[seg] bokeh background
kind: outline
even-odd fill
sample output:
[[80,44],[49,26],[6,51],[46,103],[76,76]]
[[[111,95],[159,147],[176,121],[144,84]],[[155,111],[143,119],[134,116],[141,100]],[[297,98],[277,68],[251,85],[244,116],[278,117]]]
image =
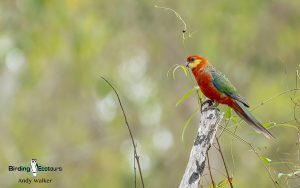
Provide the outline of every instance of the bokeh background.
[[[134,187],[133,158],[133,149],[116,96],[100,76],[107,78],[118,90],[136,141],[146,187],[177,187],[184,172],[200,117],[199,113],[192,119],[185,133],[184,141],[181,140],[182,129],[189,117],[198,106],[196,95],[192,95],[176,107],[176,103],[180,97],[194,86],[192,79],[185,76],[183,71],[176,71],[176,79],[166,76],[169,69],[176,64],[183,64],[187,56],[197,54],[207,57],[212,64],[227,75],[252,107],[259,105],[253,113],[262,123],[273,122],[286,124],[269,129],[278,139],[268,140],[243,124],[238,126],[236,134],[251,143],[257,150],[263,159],[271,159],[270,163],[257,157],[249,146],[225,131],[220,139],[226,162],[235,187],[274,187],[265,166],[282,187],[297,187],[300,183],[300,178],[296,175],[278,177],[279,173],[299,173],[299,161],[298,124],[294,118],[300,118],[299,101],[299,93],[291,92],[278,96],[277,94],[296,87],[296,69],[300,70],[300,0],[240,1],[229,0],[221,1],[188,0],[184,1],[118,0],[105,1],[85,0],[1,0],[0,5],[0,179],[1,187],[22,187],[26,186],[17,182],[19,178],[31,178],[30,174],[19,172],[8,172],[8,165],[19,165],[28,164],[32,158],[36,158],[40,164],[64,167],[62,172],[39,173],[38,177],[54,178],[51,184],[32,184],[26,187]],[[212,147],[210,154],[213,175],[216,183],[225,179],[225,172],[219,153]],[[155,5],[171,8],[179,13],[187,25],[187,31],[183,40],[182,32],[184,25],[172,11],[158,8]],[[207,188],[211,183],[206,169],[202,185]],[[272,96],[276,96],[262,106],[258,104]],[[233,131],[235,127],[231,122],[227,130]]]

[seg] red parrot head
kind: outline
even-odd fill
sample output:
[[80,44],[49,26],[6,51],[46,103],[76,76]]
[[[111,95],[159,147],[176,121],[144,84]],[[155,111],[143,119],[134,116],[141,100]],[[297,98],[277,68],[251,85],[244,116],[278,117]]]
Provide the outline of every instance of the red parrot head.
[[203,65],[207,63],[207,60],[203,57],[199,57],[201,56],[193,55],[195,56],[190,56],[187,58],[187,62],[186,67],[188,67],[192,69],[196,68],[197,67],[199,66],[197,65],[202,65],[203,63]]

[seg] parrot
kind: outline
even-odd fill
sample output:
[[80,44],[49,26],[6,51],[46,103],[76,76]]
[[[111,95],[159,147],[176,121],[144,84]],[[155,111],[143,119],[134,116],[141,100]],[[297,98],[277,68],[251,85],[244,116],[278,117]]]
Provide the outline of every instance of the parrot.
[[218,71],[210,64],[206,58],[197,55],[193,55],[188,57],[187,58],[186,66],[191,70],[202,92],[206,97],[215,102],[216,105],[221,104],[227,105],[235,111],[237,115],[253,128],[257,132],[262,134],[268,138],[276,138],[257,120],[256,120],[254,116],[250,113],[248,109],[250,106],[239,94],[237,90],[224,74]]

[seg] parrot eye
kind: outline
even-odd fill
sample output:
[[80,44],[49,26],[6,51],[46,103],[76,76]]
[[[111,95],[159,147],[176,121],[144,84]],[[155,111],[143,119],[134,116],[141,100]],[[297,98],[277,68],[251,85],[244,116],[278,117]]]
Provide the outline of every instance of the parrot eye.
[[190,60],[192,62],[196,59],[192,57]]

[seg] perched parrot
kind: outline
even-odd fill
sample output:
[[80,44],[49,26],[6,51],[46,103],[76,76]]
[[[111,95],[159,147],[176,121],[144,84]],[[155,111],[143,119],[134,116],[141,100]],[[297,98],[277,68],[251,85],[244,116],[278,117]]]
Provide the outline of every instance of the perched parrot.
[[251,126],[259,133],[261,133],[268,138],[275,137],[264,127],[263,127],[261,123],[256,120],[252,114],[248,111],[249,105],[239,94],[236,89],[226,77],[215,69],[209,64],[207,59],[196,55],[187,57],[187,62],[186,66],[190,68],[201,90],[204,95],[218,104],[219,103],[227,105],[233,109],[243,120]]

